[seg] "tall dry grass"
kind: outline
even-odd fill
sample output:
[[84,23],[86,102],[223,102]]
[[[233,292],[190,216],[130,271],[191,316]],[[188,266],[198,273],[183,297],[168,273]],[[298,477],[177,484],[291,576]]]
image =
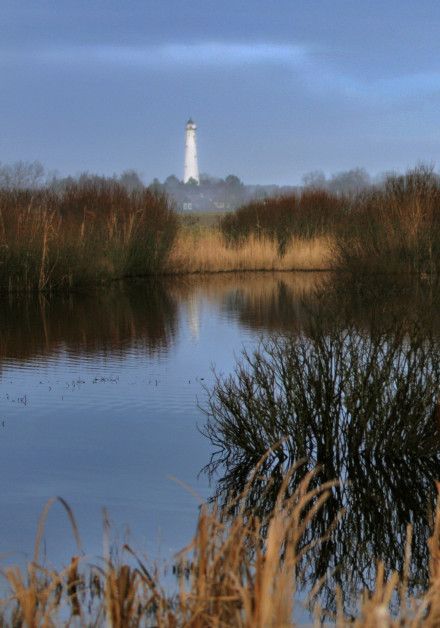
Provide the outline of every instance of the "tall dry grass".
[[346,224],[338,236],[336,251],[337,266],[356,275],[379,273],[396,273],[434,275],[440,271],[440,179],[430,168],[419,167],[401,176],[390,176],[381,188],[369,190],[359,195],[352,204]]
[[177,218],[166,198],[152,194],[149,190],[128,192],[115,181],[105,180],[101,182],[87,182],[71,184],[59,193],[49,190],[0,190],[0,291],[33,290],[48,291],[90,284],[99,284],[117,278],[156,273],[161,270],[177,230]]
[[192,228],[182,227],[168,259],[167,271],[176,272],[210,272],[250,270],[313,270],[336,269],[350,272],[354,275],[378,273],[435,274],[439,272],[440,246],[440,178],[429,168],[421,166],[401,176],[390,176],[381,184],[354,195],[342,196],[323,190],[304,190],[300,193],[251,202],[221,217],[218,228],[204,229],[197,225]]
[[235,244],[229,244],[218,229],[196,231],[180,230],[172,248],[168,259],[167,270],[171,272],[184,273],[242,271],[326,270],[330,268],[332,264],[334,242],[331,237],[319,236],[311,239],[293,238],[287,244],[284,254],[280,254],[277,242],[268,236],[259,236],[252,234]]
[[252,202],[223,217],[220,222],[220,229],[229,243],[241,243],[251,236],[259,238],[268,238],[277,243],[280,254],[288,252],[294,239],[332,238],[335,244],[333,257],[334,267],[355,275],[379,273],[396,273],[434,275],[439,272],[440,246],[440,178],[430,167],[420,166],[401,176],[391,175],[381,185],[373,186],[355,195],[343,196],[323,190],[304,190],[300,193]]
[[[177,556],[175,569],[179,585],[174,595],[167,593],[161,585],[160,576],[137,557],[129,546],[123,546],[121,562],[116,563],[107,553],[101,566],[89,565],[83,555],[74,556],[64,570],[48,569],[39,564],[39,546],[43,528],[38,531],[35,556],[24,571],[15,566],[3,570],[9,592],[0,601],[2,613],[0,625],[33,628],[40,626],[110,626],[117,628],[144,626],[201,628],[206,626],[260,628],[294,626],[294,608],[300,604],[298,594],[304,574],[298,567],[311,550],[324,539],[315,538],[304,541],[306,530],[325,503],[335,483],[331,482],[311,490],[310,486],[314,473],[310,472],[292,494],[288,493],[290,475],[286,473],[264,536],[258,517],[244,514],[239,497],[233,507],[237,514],[230,520],[216,507],[202,507],[193,541]],[[408,576],[411,559],[411,526],[402,542],[405,549],[405,564],[402,574],[393,573],[386,580],[382,564],[376,564],[376,582],[373,590],[366,590],[359,602],[358,616],[354,619],[345,617],[340,603],[334,615],[326,617],[319,607],[313,608],[313,590],[307,604],[317,627],[330,620],[340,627],[351,625],[386,628],[396,626],[439,626],[440,615],[440,510],[438,506],[432,535],[429,541],[430,561],[430,584],[425,593],[417,599],[408,595]],[[68,506],[64,504],[76,532],[76,526]]]
[[344,221],[350,200],[331,193],[325,190],[310,190],[306,189],[300,193],[254,201],[240,207],[233,213],[225,215],[220,222],[220,227],[225,237],[232,242],[239,242],[253,234],[259,237],[268,237],[277,242],[280,253],[284,254],[293,236],[303,239],[310,239],[318,236],[335,234]]
[[436,274],[439,270],[440,248],[440,180],[430,169],[418,168],[400,177],[390,176],[383,185],[364,191],[356,196],[342,197],[323,190],[305,190],[300,194],[249,203],[221,219],[218,228],[204,229],[197,225],[186,225],[183,219],[176,239],[178,220],[165,197],[156,195],[146,189],[129,192],[114,180],[94,179],[69,184],[61,190],[40,189],[36,190],[0,189],[0,290],[50,290],[88,284],[98,284],[117,278],[166,272],[177,273],[212,272],[251,270],[322,270],[332,268],[349,271],[355,276],[374,273]]

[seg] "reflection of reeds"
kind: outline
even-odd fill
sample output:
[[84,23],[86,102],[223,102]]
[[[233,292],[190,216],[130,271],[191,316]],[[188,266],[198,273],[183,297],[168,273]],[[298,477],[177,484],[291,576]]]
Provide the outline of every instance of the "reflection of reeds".
[[205,299],[238,320],[245,326],[260,330],[292,330],[300,328],[310,317],[310,310],[316,303],[319,292],[324,291],[329,279],[329,273],[287,272],[273,272],[269,273],[248,272],[244,273],[223,273],[199,275],[192,274],[168,284],[170,291],[176,298],[183,301],[192,300],[204,301]]
[[59,351],[61,347],[70,354],[90,354],[110,351],[116,356],[137,347],[148,352],[164,351],[173,343],[178,327],[178,304],[198,304],[206,299],[220,309],[228,308],[247,323],[248,319],[259,328],[278,328],[285,325],[296,326],[301,312],[300,301],[302,297],[312,299],[314,291],[326,278],[325,274],[301,273],[246,273],[240,274],[223,273],[210,275],[189,275],[185,277],[170,277],[162,281],[115,282],[109,287],[84,293],[49,295],[28,295],[15,294],[0,300],[0,363],[6,359],[28,360],[36,356],[50,355]]
[[10,295],[8,299],[0,299],[0,369],[4,359],[24,360],[55,354],[61,349],[71,355],[79,354],[84,355],[111,352],[115,358],[135,348],[142,352],[153,353],[165,350],[174,340],[177,323],[177,302],[161,283],[143,281],[128,285],[114,283],[108,288],[84,294],[56,295]]
[[[299,565],[306,563],[311,551],[326,539],[309,537],[306,532],[325,504],[335,483],[330,482],[311,489],[314,472],[309,472],[293,493],[289,492],[290,472],[284,476],[264,536],[261,535],[261,523],[257,516],[247,513],[240,505],[245,493],[229,506],[237,513],[232,519],[224,519],[223,514],[216,506],[201,508],[195,535],[191,543],[178,554],[175,570],[179,586],[175,594],[165,593],[157,570],[152,571],[125,544],[118,563],[109,554],[105,556],[102,567],[87,565],[81,557],[75,555],[65,570],[47,569],[39,564],[38,554],[25,570],[15,567],[7,568],[4,572],[9,590],[2,600],[1,624],[14,626],[107,625],[117,628],[145,626],[172,627],[239,626],[251,628],[275,628],[295,625],[293,615],[297,595],[305,574]],[[411,598],[408,591],[408,576],[411,560],[411,525],[401,540],[406,562],[400,576],[394,572],[387,577],[381,562],[376,567],[375,585],[371,591],[366,590],[357,607],[356,626],[374,627],[409,626],[437,626],[440,615],[440,576],[438,565],[440,558],[440,511],[438,507],[433,534],[429,541],[431,581],[427,591],[418,598]],[[337,604],[335,611],[329,615],[313,604],[316,588],[309,597],[308,605],[317,626],[324,619],[336,620],[338,626],[354,625],[344,614],[341,603]],[[335,522],[328,521],[329,531]],[[395,609],[397,599],[401,605]],[[335,591],[338,600],[341,592]],[[256,466],[254,476],[260,471]],[[394,613],[389,609],[394,603]]]
[[320,288],[325,289],[329,278],[329,273],[285,272],[270,272],[266,273],[252,272],[237,272],[228,273],[206,274],[199,274],[191,273],[184,277],[171,278],[164,284],[175,297],[183,301],[196,298],[206,299],[210,302],[221,305],[238,293],[242,294],[257,307],[263,303],[265,308],[270,308],[280,285],[285,285],[288,293],[293,299],[299,299],[308,296],[312,297]]
[[376,281],[373,286],[363,285],[361,293],[357,292],[358,284],[342,283],[342,276],[336,284],[330,273],[247,272],[241,273],[192,274],[184,276],[170,276],[159,281],[114,282],[111,287],[81,294],[39,295],[12,295],[0,301],[0,362],[8,358],[25,359],[57,352],[63,346],[71,354],[112,351],[118,353],[137,346],[152,351],[164,350],[172,343],[179,325],[178,304],[198,309],[206,301],[244,326],[260,331],[291,331],[303,329],[318,312],[324,325],[353,320],[359,328],[369,329],[375,319],[390,327],[394,320],[418,320],[423,329],[439,332],[439,293],[426,282],[401,282],[396,290],[384,289]]
[[181,231],[175,242],[168,261],[168,268],[170,272],[188,273],[201,272],[250,271],[263,270],[267,271],[302,270],[324,270],[331,267],[333,242],[331,238],[322,236],[309,239],[295,238],[286,245],[285,255],[280,255],[278,245],[274,239],[267,237],[258,237],[251,235],[234,245],[228,244],[219,231],[213,229],[200,232]]

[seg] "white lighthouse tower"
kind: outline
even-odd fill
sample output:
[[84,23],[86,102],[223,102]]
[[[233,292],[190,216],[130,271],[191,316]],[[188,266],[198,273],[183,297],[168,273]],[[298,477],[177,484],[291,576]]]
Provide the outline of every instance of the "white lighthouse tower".
[[187,183],[190,179],[194,179],[199,184],[199,174],[197,154],[196,135],[197,126],[190,117],[186,125],[185,157],[184,170],[184,183]]

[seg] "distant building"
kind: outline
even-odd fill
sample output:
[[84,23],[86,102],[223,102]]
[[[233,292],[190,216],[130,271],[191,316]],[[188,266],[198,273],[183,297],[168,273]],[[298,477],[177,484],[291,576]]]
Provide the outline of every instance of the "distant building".
[[190,118],[186,125],[185,151],[184,174],[184,183],[188,183],[190,180],[194,180],[197,184],[200,182],[198,164],[196,137],[196,131],[197,127],[193,120]]

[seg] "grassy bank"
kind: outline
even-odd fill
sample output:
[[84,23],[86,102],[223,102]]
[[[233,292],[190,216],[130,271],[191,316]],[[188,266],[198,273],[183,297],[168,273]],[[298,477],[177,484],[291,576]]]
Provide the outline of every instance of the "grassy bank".
[[[310,535],[314,520],[325,504],[335,483],[331,482],[312,488],[313,472],[306,475],[293,493],[288,491],[292,471],[284,476],[263,536],[261,521],[254,515],[248,515],[242,505],[246,492],[229,505],[236,513],[233,518],[225,518],[217,506],[202,507],[193,541],[176,557],[175,572],[179,583],[174,594],[165,593],[159,573],[137,557],[129,546],[120,547],[118,563],[108,554],[100,565],[92,566],[80,551],[63,570],[49,569],[38,563],[44,524],[44,516],[37,534],[34,559],[25,570],[15,567],[5,568],[4,573],[9,592],[1,601],[1,625],[34,627],[39,626],[79,625],[110,626],[117,628],[144,626],[173,627],[239,626],[251,628],[294,626],[294,612],[305,602],[299,602],[302,587],[307,580],[309,554],[326,539]],[[411,525],[400,540],[405,554],[405,564],[401,574],[392,573],[386,578],[383,565],[369,559],[376,576],[374,589],[365,591],[359,602],[356,619],[344,616],[340,590],[335,589],[336,609],[327,616],[314,601],[319,586],[311,591],[307,604],[317,627],[325,620],[335,621],[337,626],[389,627],[394,626],[438,626],[440,614],[440,509],[437,507],[432,535],[428,542],[430,559],[430,583],[428,589],[416,599],[408,592],[408,575],[411,565]],[[80,542],[73,515],[63,501],[79,546]],[[258,466],[249,482],[258,481]],[[329,531],[334,522],[328,521]]]

